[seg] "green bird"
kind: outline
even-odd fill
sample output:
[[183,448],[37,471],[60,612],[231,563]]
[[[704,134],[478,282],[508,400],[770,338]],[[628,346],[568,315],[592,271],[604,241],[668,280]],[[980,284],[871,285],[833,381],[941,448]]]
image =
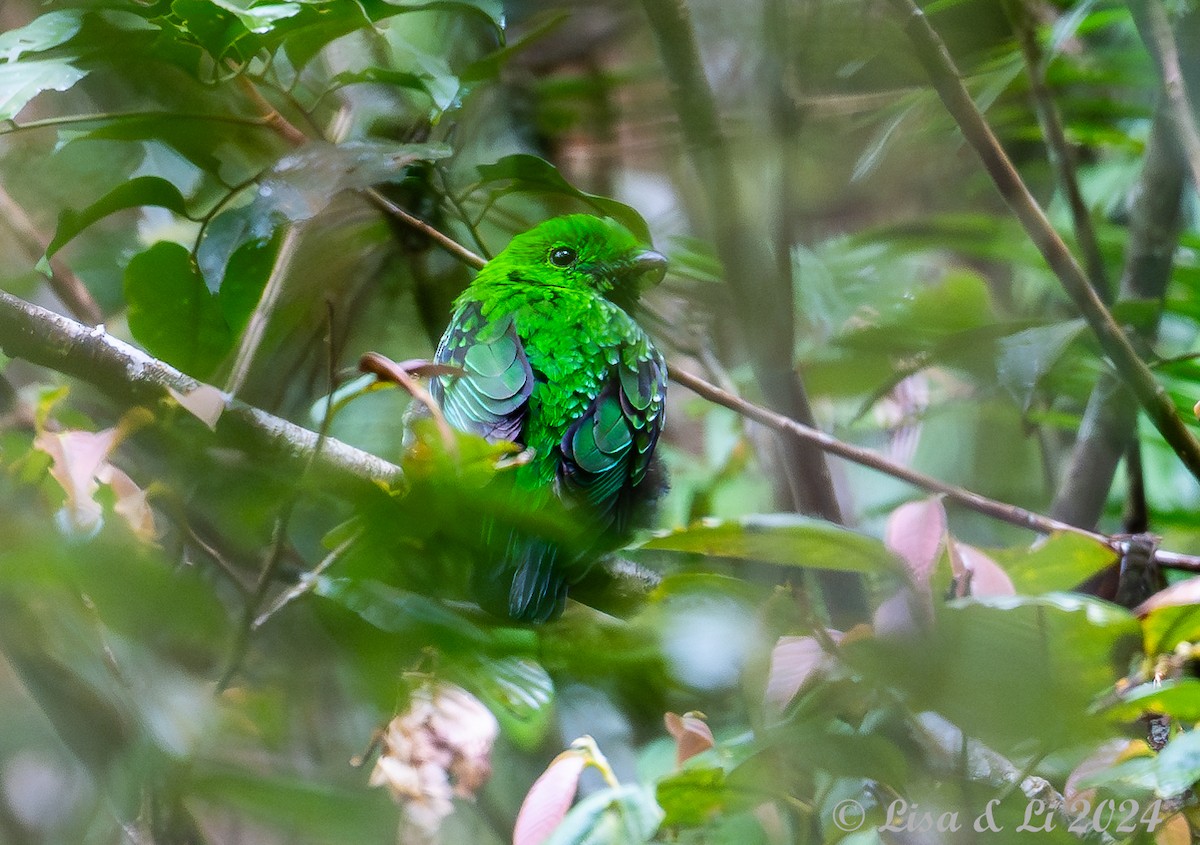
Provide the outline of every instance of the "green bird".
[[554,218],[514,238],[504,250],[486,264],[454,305],[453,315],[436,351],[435,362],[461,367],[463,374],[433,377],[430,390],[452,427],[495,441],[513,441],[534,454],[515,472],[514,486],[522,501],[536,508],[555,497],[575,516],[590,552],[568,551],[551,541],[519,532],[488,531],[493,565],[474,573],[475,590],[482,606],[521,621],[540,623],[556,618],[564,608],[568,586],[578,581],[605,546],[614,547],[666,486],[653,455],[665,421],[666,361],[633,317],[642,289],[663,280],[667,259],[642,245],[628,229],[613,220],[580,214]]

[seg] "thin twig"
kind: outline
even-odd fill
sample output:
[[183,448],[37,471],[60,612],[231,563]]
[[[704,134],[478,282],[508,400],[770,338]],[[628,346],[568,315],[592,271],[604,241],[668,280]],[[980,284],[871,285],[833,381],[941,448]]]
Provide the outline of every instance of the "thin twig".
[[1090,283],[1086,275],[1066,246],[1027,187],[964,86],[960,73],[942,40],[913,0],[892,0],[893,5],[906,17],[905,28],[940,98],[978,155],[997,188],[1086,320],[1119,374],[1137,398],[1155,426],[1192,474],[1200,481],[1200,443],[1184,423],[1169,395],[1139,356]]
[[241,391],[265,334],[267,325],[275,311],[283,289],[283,285],[299,242],[300,224],[294,223],[287,228],[280,242],[273,266],[260,298],[251,315],[241,339],[232,369],[225,388],[230,395],[236,395]]
[[1176,137],[1182,149],[1195,187],[1200,191],[1200,131],[1197,127],[1191,100],[1181,68],[1178,47],[1164,8],[1158,0],[1137,0],[1131,4],[1141,33],[1157,63],[1168,103]]
[[486,263],[485,259],[399,206],[373,187],[364,192],[377,206],[429,237],[450,253],[467,264],[477,269],[482,268]]
[[1055,169],[1059,186],[1067,200],[1072,217],[1076,240],[1082,253],[1091,283],[1105,303],[1112,302],[1113,294],[1089,210],[1083,198],[1077,177],[1074,152],[1066,137],[1060,114],[1046,83],[1044,62],[1032,16],[1022,0],[1007,0],[1005,6],[1016,32],[1024,57],[1030,89],[1050,160]]
[[438,403],[424,386],[419,383],[405,368],[383,355],[373,352],[368,352],[361,357],[359,367],[364,372],[373,374],[379,379],[393,382],[401,386],[416,400],[427,408],[434,421],[447,453],[456,458],[458,454],[457,438],[453,429],[447,421]]
[[254,619],[252,627],[256,631],[285,606],[313,589],[316,585],[319,577],[327,568],[337,561],[358,538],[357,534],[340,543],[314,567],[303,575],[293,587],[281,593],[269,607]]
[[683,385],[704,398],[777,431],[812,443],[823,450],[903,480],[930,491],[940,493],[971,509],[1002,521],[1042,533],[1071,532],[1108,545],[1110,541],[1106,535],[1085,530],[1015,506],[999,502],[893,462],[867,449],[847,444],[828,434],[757,405],[722,389],[688,372],[673,368],[670,372],[670,380]]
[[[71,269],[55,257],[50,262],[51,271],[48,277],[50,287],[74,317],[91,325],[100,324],[103,320],[103,312],[84,284]],[[0,185],[0,215],[14,234],[31,265],[39,260],[45,253],[49,240],[44,238],[41,233],[20,204],[16,202],[4,188]]]

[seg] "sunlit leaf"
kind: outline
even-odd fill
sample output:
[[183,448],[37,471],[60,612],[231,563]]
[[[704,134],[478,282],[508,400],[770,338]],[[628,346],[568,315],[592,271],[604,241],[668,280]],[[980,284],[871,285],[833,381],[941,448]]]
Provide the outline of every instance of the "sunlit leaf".
[[1200,680],[1190,677],[1144,683],[1121,694],[1119,702],[1106,708],[1103,712],[1119,720],[1131,721],[1141,718],[1148,713],[1163,714],[1183,722],[1192,723],[1200,721]]
[[1064,532],[1051,535],[1032,548],[989,549],[987,553],[1003,567],[1020,593],[1034,594],[1074,588],[1118,560],[1116,553],[1106,545],[1077,534]]
[[493,199],[515,191],[566,196],[583,202],[597,211],[609,216],[621,223],[643,242],[650,243],[649,229],[641,215],[631,207],[606,197],[586,193],[572,186],[553,165],[543,159],[527,154],[516,154],[507,156],[492,164],[479,165],[477,169],[484,185],[489,186]]
[[646,541],[640,549],[690,553],[745,560],[757,560],[784,566],[893,574],[899,572],[899,562],[879,541],[825,521],[787,514],[772,514],[744,518],[739,521],[711,521]]
[[66,91],[86,76],[88,72],[73,65],[71,59],[62,58],[12,62],[0,64],[0,120],[13,120],[32,99],[45,90]]
[[20,59],[23,53],[44,51],[65,43],[75,36],[80,30],[83,11],[78,9],[68,9],[49,12],[34,19],[31,23],[19,28],[0,33],[0,61],[12,63]]
[[691,768],[672,774],[657,783],[656,798],[664,813],[662,824],[664,828],[699,827],[711,822],[725,809],[729,797],[724,769],[716,768]]

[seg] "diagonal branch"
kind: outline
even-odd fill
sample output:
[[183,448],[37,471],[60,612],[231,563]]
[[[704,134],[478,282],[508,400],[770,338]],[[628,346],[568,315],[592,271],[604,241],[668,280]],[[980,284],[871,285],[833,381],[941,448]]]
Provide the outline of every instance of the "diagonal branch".
[[1200,480],[1200,444],[1182,419],[1169,396],[1140,357],[1109,311],[1025,184],[965,88],[958,70],[944,43],[913,0],[890,0],[906,18],[905,29],[916,47],[918,56],[943,102],[976,152],[1003,197],[1086,320],[1118,373],[1134,394],[1155,426],[1192,474]]
[[[168,388],[186,395],[202,383],[104,332],[102,328],[94,329],[0,291],[0,350],[11,357],[20,358],[88,382],[115,399],[132,404],[155,404],[168,396]],[[304,468],[317,448],[319,434],[234,400],[229,400],[216,426],[216,442],[234,446],[260,459],[275,460],[296,471]],[[323,440],[314,469],[320,470],[331,482],[359,489],[375,481],[395,483],[403,479],[400,467],[329,437]]]

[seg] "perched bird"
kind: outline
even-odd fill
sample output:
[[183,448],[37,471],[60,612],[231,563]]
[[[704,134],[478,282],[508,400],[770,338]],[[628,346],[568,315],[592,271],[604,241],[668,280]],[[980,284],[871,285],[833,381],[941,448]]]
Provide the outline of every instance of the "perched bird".
[[515,441],[534,455],[515,471],[514,489],[534,508],[556,496],[572,516],[577,515],[591,552],[568,551],[553,542],[517,531],[489,531],[493,564],[473,578],[481,605],[518,620],[539,623],[558,617],[564,608],[568,586],[580,579],[605,544],[614,545],[631,529],[631,520],[660,494],[664,482],[652,459],[664,421],[667,372],[663,358],[633,317],[642,289],[663,280],[667,259],[642,245],[632,233],[615,221],[584,214],[553,218],[518,236],[483,268],[455,304],[434,360],[462,368],[464,374],[433,377],[429,388],[451,426],[493,441]]

